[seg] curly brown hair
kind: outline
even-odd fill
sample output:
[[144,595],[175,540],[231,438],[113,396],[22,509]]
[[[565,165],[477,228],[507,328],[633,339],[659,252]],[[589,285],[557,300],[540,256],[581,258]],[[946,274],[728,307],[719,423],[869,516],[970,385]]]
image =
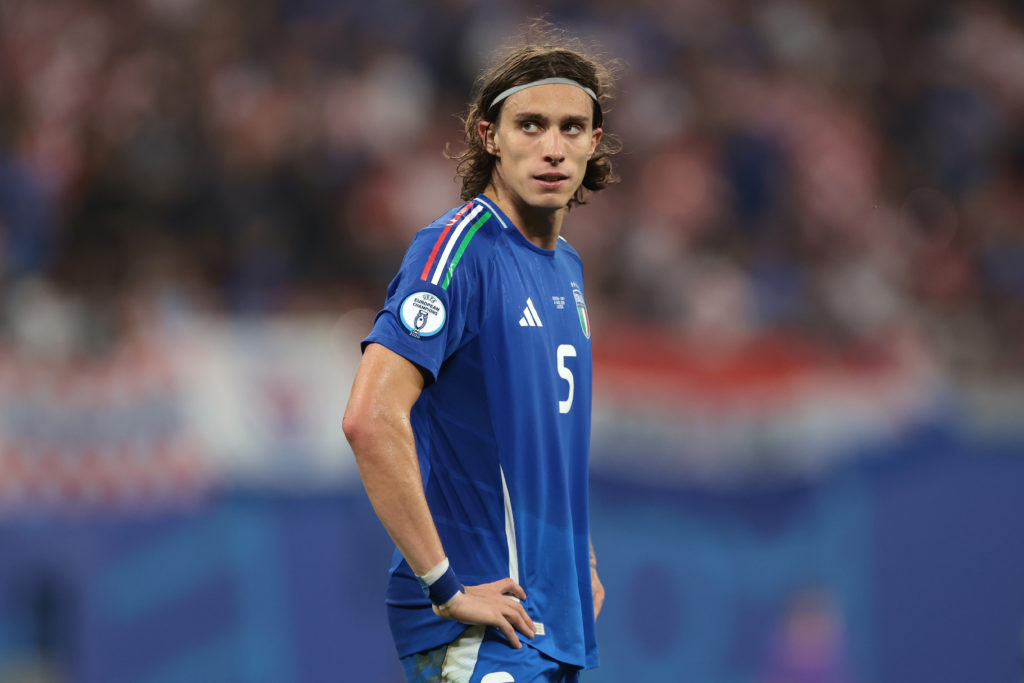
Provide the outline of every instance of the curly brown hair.
[[[495,123],[499,121],[504,101],[491,108],[493,99],[508,88],[551,77],[569,78],[593,90],[597,97],[594,107],[594,128],[602,127],[605,110],[612,97],[613,79],[612,68],[587,55],[577,41],[566,40],[560,32],[545,24],[534,24],[529,29],[530,43],[507,52],[498,64],[480,76],[474,89],[475,95],[463,120],[466,149],[461,153],[447,155],[458,162],[457,174],[462,180],[461,199],[468,200],[485,191],[491,183],[496,157],[486,150],[478,130],[480,121]],[[588,162],[582,183],[568,203],[569,209],[575,204],[584,204],[584,190],[597,191],[620,180],[613,169],[612,158],[622,147],[615,137],[604,132],[592,158]]]

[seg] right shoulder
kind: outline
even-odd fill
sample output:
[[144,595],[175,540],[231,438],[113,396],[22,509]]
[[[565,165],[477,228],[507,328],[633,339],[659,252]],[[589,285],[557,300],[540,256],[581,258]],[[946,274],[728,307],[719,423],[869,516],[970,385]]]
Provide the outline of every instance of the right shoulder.
[[475,263],[487,258],[493,248],[496,238],[505,228],[489,206],[475,199],[450,210],[426,227],[418,231],[407,255],[407,266],[417,271],[421,279],[446,289],[454,276],[461,270],[467,270]]

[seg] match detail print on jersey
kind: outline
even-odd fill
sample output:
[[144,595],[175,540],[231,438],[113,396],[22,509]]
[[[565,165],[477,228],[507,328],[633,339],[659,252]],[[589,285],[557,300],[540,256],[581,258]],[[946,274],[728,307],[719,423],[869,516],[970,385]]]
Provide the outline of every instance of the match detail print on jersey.
[[[445,226],[433,248],[421,275],[421,280],[430,282],[447,290],[454,272],[468,245],[478,230],[492,215],[483,205],[470,202],[459,210]],[[439,251],[441,255],[438,260]]]

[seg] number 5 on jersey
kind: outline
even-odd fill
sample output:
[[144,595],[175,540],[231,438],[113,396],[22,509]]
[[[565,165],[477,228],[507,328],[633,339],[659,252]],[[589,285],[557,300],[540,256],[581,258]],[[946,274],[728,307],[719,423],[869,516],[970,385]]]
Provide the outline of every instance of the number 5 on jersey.
[[563,344],[558,346],[556,353],[557,367],[558,375],[568,383],[568,397],[564,400],[559,400],[558,405],[560,414],[567,414],[571,409],[574,396],[574,377],[572,372],[565,364],[565,358],[574,358],[578,355],[574,346],[570,344]]

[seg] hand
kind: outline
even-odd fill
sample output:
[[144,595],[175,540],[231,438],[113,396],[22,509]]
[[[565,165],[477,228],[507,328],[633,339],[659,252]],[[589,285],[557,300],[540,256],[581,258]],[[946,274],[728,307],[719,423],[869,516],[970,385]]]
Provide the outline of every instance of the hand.
[[591,576],[594,607],[594,614],[595,622],[600,612],[605,598],[605,590],[598,576],[596,567],[591,567]]
[[533,623],[519,600],[526,600],[525,591],[509,577],[496,582],[466,587],[465,593],[460,593],[443,606],[434,605],[433,609],[438,616],[468,624],[491,626],[498,628],[516,649],[523,647],[515,631],[532,638],[536,635]]

